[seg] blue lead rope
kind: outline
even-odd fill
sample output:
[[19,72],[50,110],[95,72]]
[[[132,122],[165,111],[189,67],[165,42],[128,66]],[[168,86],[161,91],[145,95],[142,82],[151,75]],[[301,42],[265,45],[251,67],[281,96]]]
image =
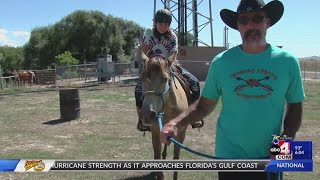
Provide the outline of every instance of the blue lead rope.
[[[206,154],[199,152],[198,152],[187,147],[176,140],[170,136],[166,139],[169,141],[173,143],[183,149],[196,155],[211,159],[225,159],[223,158],[222,158]],[[162,122],[163,116],[163,112],[158,112],[157,118],[160,131],[161,131],[163,127]],[[276,176],[274,180],[283,180],[283,173],[281,172],[275,172],[276,174]],[[268,180],[272,180],[271,173],[273,172],[267,172],[267,178]]]
[[[187,147],[176,140],[170,136],[166,139],[171,142],[172,142],[181,148],[186,150],[187,151],[200,156],[211,159],[224,159],[222,158],[221,158],[213,156],[199,152],[198,152]],[[159,112],[157,117],[160,130],[161,131],[163,127],[162,125],[163,113]]]

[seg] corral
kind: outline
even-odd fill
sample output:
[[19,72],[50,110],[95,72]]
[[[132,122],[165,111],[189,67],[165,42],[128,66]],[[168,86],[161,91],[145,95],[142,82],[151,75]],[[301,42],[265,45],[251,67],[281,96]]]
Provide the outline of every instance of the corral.
[[[123,84],[96,84],[98,85],[80,88],[81,112],[81,117],[76,120],[64,122],[59,119],[59,93],[57,89],[43,86],[21,87],[13,87],[0,92],[0,132],[1,142],[0,147],[1,159],[77,159],[104,160],[108,159],[121,160],[139,159],[144,160],[153,158],[151,136],[148,132],[144,138],[136,129],[137,115],[135,110],[134,95],[134,86],[123,86]],[[320,175],[320,143],[319,139],[320,133],[320,82],[304,81],[306,100],[304,107],[303,123],[297,135],[296,140],[313,140],[314,173],[284,173],[284,179],[297,180],[302,179],[306,180],[317,179]],[[120,179],[141,179],[150,177],[149,172],[72,172],[56,173],[0,173],[0,179]],[[185,144],[190,147],[201,152],[212,153],[214,148],[215,125],[220,106],[211,115],[205,119],[205,126],[199,131],[188,127]],[[216,179],[217,172],[181,172],[178,179]],[[181,149],[180,159],[203,159]],[[170,145],[167,160],[173,157]],[[173,172],[165,172],[167,178],[171,179]]]

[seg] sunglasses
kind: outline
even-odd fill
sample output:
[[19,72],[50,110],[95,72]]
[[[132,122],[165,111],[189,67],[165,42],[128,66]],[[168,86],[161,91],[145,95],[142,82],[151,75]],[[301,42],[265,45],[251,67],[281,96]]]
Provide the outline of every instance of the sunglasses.
[[252,16],[253,17],[245,16],[240,16],[237,18],[237,22],[242,25],[247,25],[249,22],[250,21],[256,24],[258,24],[262,22],[263,22],[263,21],[265,17],[261,15],[257,15],[259,14]]

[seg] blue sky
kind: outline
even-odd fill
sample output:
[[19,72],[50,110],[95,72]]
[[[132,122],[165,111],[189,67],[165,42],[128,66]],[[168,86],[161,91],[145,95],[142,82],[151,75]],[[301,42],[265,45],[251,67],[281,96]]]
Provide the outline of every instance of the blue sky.
[[[76,10],[97,10],[101,12],[133,21],[144,27],[150,27],[152,23],[154,0],[60,0],[2,0],[0,7],[0,45],[20,46],[27,42],[33,28],[50,25],[55,23],[64,17]],[[282,45],[284,49],[288,50],[298,57],[316,56],[320,56],[320,40],[319,31],[320,23],[316,19],[320,14],[316,12],[320,6],[320,1],[316,0],[306,0],[302,1],[296,0],[282,0],[285,7],[285,11],[281,20],[275,25],[268,30],[267,41],[275,45]],[[223,46],[223,32],[224,24],[219,15],[220,10],[224,8],[236,11],[239,0],[211,0],[212,8],[214,46]],[[239,33],[229,27],[229,42],[231,47],[239,44],[241,41]],[[210,30],[208,25],[199,34],[200,40],[210,44]],[[198,7],[199,12],[206,16],[209,16],[208,0],[204,0]],[[161,0],[156,0],[158,9],[163,7]],[[199,25],[208,21],[204,18],[199,17]],[[271,0],[265,0],[266,4]]]

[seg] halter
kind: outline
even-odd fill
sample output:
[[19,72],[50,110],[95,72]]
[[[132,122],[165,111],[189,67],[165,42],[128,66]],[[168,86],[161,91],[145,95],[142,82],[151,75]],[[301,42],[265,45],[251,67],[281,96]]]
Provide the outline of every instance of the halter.
[[151,91],[147,91],[143,94],[142,98],[145,99],[143,98],[147,95],[155,95],[160,97],[162,101],[163,106],[162,111],[163,112],[158,112],[159,115],[159,113],[164,114],[164,95],[168,92],[169,92],[170,87],[171,89],[171,80],[170,80],[168,81],[167,81],[165,90],[162,92]]

